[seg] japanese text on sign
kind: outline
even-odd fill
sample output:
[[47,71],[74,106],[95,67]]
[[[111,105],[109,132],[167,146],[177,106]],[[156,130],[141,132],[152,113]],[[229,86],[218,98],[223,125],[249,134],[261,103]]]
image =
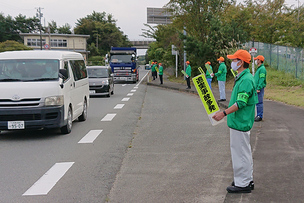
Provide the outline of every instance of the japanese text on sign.
[[219,108],[212,92],[210,88],[204,75],[202,74],[193,78],[193,82],[199,95],[207,113],[212,125],[215,125],[220,123],[211,118],[218,110],[219,112]]

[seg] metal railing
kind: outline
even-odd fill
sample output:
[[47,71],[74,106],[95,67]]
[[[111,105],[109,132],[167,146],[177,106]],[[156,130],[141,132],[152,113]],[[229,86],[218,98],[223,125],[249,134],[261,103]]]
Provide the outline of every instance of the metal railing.
[[290,47],[271,44],[258,42],[254,42],[250,41],[250,42],[245,43],[245,47],[248,51],[251,47],[255,47],[257,49],[257,53],[256,56],[259,55],[263,55],[265,59],[265,62],[271,66],[272,68],[293,74],[296,78],[303,80],[304,80],[304,66],[303,49],[301,48]]

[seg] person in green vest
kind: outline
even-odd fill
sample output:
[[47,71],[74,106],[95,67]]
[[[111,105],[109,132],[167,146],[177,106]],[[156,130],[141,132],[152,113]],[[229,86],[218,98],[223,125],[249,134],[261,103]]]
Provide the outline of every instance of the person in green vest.
[[187,68],[186,69],[186,74],[189,76],[187,77],[186,75],[187,86],[186,90],[187,89],[191,89],[190,81],[191,73],[191,69],[190,62],[188,61],[186,61]]
[[262,121],[263,117],[263,105],[264,89],[266,86],[266,78],[267,72],[265,67],[263,63],[264,62],[264,58],[262,55],[258,55],[255,59],[254,57],[255,63],[257,66],[258,67],[256,72],[254,76],[255,82],[257,86],[256,89],[257,89],[258,99],[258,103],[256,104],[257,110],[257,116],[255,117],[255,121],[257,122]]
[[239,71],[235,79],[235,84],[232,91],[229,106],[226,110],[217,112],[212,118],[218,121],[222,119],[227,115],[227,124],[230,129],[230,147],[232,160],[232,164],[234,175],[234,179],[231,185],[227,187],[228,193],[250,193],[254,189],[253,174],[253,162],[250,141],[250,131],[254,123],[255,111],[255,106],[258,100],[254,78],[250,72],[249,67],[251,56],[246,50],[238,50],[232,55],[227,55],[227,59],[232,59],[231,68],[235,71]]
[[152,62],[152,66],[151,69],[153,80],[155,80],[156,69],[154,68],[156,67],[155,62]]
[[163,70],[162,63],[159,63],[159,72],[160,84],[163,84]]
[[225,86],[226,80],[227,68],[224,62],[224,58],[222,57],[218,58],[217,61],[219,61],[220,66],[219,64],[218,72],[214,74],[212,74],[212,78],[215,75],[217,77],[219,89],[220,95],[220,99],[217,101],[226,101]]
[[[206,74],[206,78],[208,83],[211,90],[212,91],[211,85],[212,79],[212,77],[208,71],[207,69]],[[211,70],[213,71],[211,64],[211,62],[209,61],[205,63],[208,64],[209,64]]]

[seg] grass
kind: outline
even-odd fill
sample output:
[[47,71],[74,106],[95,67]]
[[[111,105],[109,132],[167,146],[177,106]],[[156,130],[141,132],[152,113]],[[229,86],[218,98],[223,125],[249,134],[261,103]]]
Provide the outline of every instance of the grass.
[[[292,75],[288,73],[282,71],[278,71],[270,67],[266,67],[267,71],[267,85],[265,89],[264,98],[275,101],[283,102],[283,103],[304,108],[304,81],[297,79]],[[177,78],[174,76],[170,76],[169,79],[170,81],[179,83],[186,84],[186,82],[182,76]],[[232,90],[234,82],[233,78],[227,80],[226,85],[226,89]],[[214,80],[212,83],[213,87],[217,88],[217,82]]]

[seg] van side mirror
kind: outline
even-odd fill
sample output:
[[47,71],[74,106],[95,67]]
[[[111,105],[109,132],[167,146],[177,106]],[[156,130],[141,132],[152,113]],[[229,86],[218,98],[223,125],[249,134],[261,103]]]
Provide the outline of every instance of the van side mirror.
[[68,73],[66,69],[60,69],[59,72],[59,77],[63,79],[64,80],[68,78]]

